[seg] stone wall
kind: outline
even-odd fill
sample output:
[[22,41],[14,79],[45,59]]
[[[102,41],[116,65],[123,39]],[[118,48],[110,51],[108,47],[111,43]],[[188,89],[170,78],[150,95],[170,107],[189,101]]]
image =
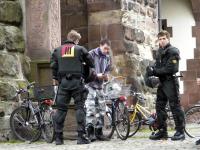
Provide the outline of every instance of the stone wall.
[[[157,4],[157,0],[122,0],[121,3],[122,8],[121,9],[123,13],[121,21],[124,31],[123,43],[125,48],[125,53],[119,57],[126,58],[121,60],[125,60],[124,64],[126,64],[121,72],[128,77],[128,82],[132,84],[132,88],[138,91],[144,92],[148,98],[152,100],[151,95],[153,94],[148,92],[152,90],[144,86],[144,82],[143,78],[145,71],[146,66],[152,62],[153,58],[152,52],[155,48],[156,42],[156,36],[158,32]],[[152,105],[152,102],[148,101],[147,100],[148,106]]]
[[8,115],[9,116],[12,111],[13,103],[14,103],[12,98],[14,97],[16,89],[24,86],[27,82],[26,77],[30,72],[30,59],[24,55],[25,48],[25,44],[24,39],[21,28],[22,28],[21,21],[22,23],[22,10],[20,4],[18,0],[1,0],[0,3],[0,134],[6,134],[7,130],[9,127],[8,123],[9,119]]
[[[153,61],[152,52],[155,46],[156,36],[158,31],[157,14],[157,0],[123,0],[119,1],[113,0],[92,0],[87,2],[88,10],[88,34],[89,48],[93,48],[98,46],[100,39],[106,37],[110,39],[112,46],[113,62],[114,66],[113,73],[115,75],[124,75],[127,79],[127,83],[131,85],[132,89],[133,89],[139,92],[143,92],[148,97],[153,94],[149,94],[150,89],[144,86],[144,80],[143,78],[145,71],[146,66]],[[153,104],[149,103],[148,105]]]

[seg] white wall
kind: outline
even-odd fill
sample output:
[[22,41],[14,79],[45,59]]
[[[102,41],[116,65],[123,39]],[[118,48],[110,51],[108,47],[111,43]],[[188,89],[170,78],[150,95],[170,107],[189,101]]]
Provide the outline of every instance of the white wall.
[[[180,51],[181,60],[180,63],[180,71],[185,71],[186,69],[186,59],[190,59],[194,58],[194,48],[196,47],[196,43],[195,38],[192,37],[192,26],[195,26],[195,22],[194,17],[192,13],[192,8],[190,0],[161,0],[161,19],[167,19],[167,25],[168,27],[172,27],[173,36],[171,39],[171,44],[178,48]],[[180,91],[182,92],[183,90],[182,82]]]

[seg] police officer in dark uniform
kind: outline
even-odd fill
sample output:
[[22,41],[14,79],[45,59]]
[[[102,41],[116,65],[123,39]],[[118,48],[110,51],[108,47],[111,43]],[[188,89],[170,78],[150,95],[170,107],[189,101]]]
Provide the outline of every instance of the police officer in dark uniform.
[[146,71],[148,76],[155,76],[159,77],[160,83],[157,90],[157,95],[156,108],[157,116],[159,127],[159,131],[155,134],[150,136],[150,139],[155,140],[157,140],[168,137],[166,120],[167,118],[167,114],[165,110],[165,108],[168,101],[172,112],[175,124],[176,133],[174,135],[171,139],[172,140],[183,140],[185,139],[184,128],[185,123],[184,118],[184,113],[181,108],[180,102],[179,89],[179,85],[177,77],[175,75],[179,70],[179,62],[180,58],[179,54],[179,50],[171,45],[170,42],[170,34],[166,31],[161,31],[158,35],[158,39],[160,48],[159,48],[157,57],[154,66],[148,66]]
[[72,29],[67,36],[67,40],[65,44],[55,49],[51,57],[51,66],[53,74],[53,85],[59,84],[58,91],[56,101],[56,105],[57,109],[54,118],[54,125],[56,136],[55,141],[57,146],[63,144],[63,130],[65,118],[67,114],[68,106],[70,102],[71,98],[73,98],[75,104],[77,124],[77,129],[78,135],[77,144],[88,144],[89,142],[85,135],[85,115],[84,104],[87,97],[88,91],[85,87],[84,80],[84,69],[83,64],[87,65],[92,68],[94,68],[93,60],[85,48],[81,46],[77,45],[81,37],[79,33]]

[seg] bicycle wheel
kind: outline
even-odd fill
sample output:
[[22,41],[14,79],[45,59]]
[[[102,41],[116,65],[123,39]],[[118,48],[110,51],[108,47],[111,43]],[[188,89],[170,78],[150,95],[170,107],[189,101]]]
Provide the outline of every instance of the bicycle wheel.
[[127,107],[125,106],[123,102],[119,101],[119,103],[117,107],[116,108],[115,113],[116,117],[115,119],[116,131],[118,135],[121,140],[126,140],[128,137],[130,129],[129,115]]
[[44,123],[42,127],[42,133],[44,140],[48,143],[52,143],[54,140],[55,135],[53,123],[53,116],[54,112],[52,108],[49,106],[42,112],[42,116]]
[[200,131],[199,133],[200,125],[200,106],[194,106],[190,108],[186,111],[185,116],[185,132],[188,136],[192,138],[196,137],[200,137]]
[[139,129],[140,129],[141,125],[141,121],[142,119],[140,114],[138,113],[135,114],[134,111],[129,111],[130,126],[130,130],[128,138],[129,137],[131,137],[136,134]]
[[112,115],[110,111],[108,112],[106,112],[104,116],[104,124],[103,131],[103,135],[108,138],[111,138],[114,132],[114,128],[112,124]]
[[11,113],[10,120],[10,124],[11,130],[15,136],[19,139],[23,141],[28,141],[33,142],[39,139],[41,135],[41,130],[38,123],[38,120],[35,120],[39,117],[38,116],[34,117],[29,108],[22,106],[21,106],[17,108]]

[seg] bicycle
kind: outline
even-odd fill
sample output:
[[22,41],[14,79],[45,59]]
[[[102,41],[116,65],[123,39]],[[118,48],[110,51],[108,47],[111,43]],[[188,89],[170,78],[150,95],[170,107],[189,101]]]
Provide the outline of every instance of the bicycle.
[[[129,113],[130,125],[130,130],[129,137],[131,137],[137,133],[141,127],[143,125],[147,125],[152,132],[152,134],[155,134],[155,132],[158,128],[157,117],[156,113],[152,113],[140,104],[140,102],[144,102],[146,100],[142,95],[141,93],[137,93],[133,91],[131,91],[131,94],[136,97],[136,102],[134,106],[132,104],[132,107],[128,109]],[[168,124],[172,122],[170,121],[173,121],[173,117],[170,110],[168,105],[167,104],[166,111],[168,115]]]
[[108,102],[109,100],[109,103],[106,104],[106,112],[104,116],[104,122],[103,133],[106,137],[110,138],[113,136],[115,129],[116,131],[118,136],[121,140],[125,140],[128,138],[130,127],[128,110],[126,106],[126,97],[124,96],[119,96],[118,94],[121,89],[120,85],[114,82],[115,78],[116,79],[121,77],[114,77],[109,81],[105,83],[104,82],[105,100]]
[[186,109],[185,116],[185,132],[189,137],[193,138],[198,137],[199,139],[200,135],[200,129],[199,131],[200,127],[200,104],[196,105],[195,105],[191,107],[187,110]]
[[[19,101],[22,94],[26,94],[26,98],[23,98],[22,101],[21,105],[14,110],[11,114],[10,119],[10,127],[13,134],[19,139],[23,141],[28,141],[33,142],[38,140],[41,136],[42,135],[45,141],[49,143],[53,142],[54,138],[53,120],[52,118],[53,112],[52,108],[53,100],[47,98],[37,99],[37,104],[35,105],[30,97],[30,89],[32,89],[33,88],[35,83],[34,82],[30,84],[25,88],[20,89],[16,91],[16,93],[15,97],[19,96]],[[41,93],[44,90],[40,90]]]

